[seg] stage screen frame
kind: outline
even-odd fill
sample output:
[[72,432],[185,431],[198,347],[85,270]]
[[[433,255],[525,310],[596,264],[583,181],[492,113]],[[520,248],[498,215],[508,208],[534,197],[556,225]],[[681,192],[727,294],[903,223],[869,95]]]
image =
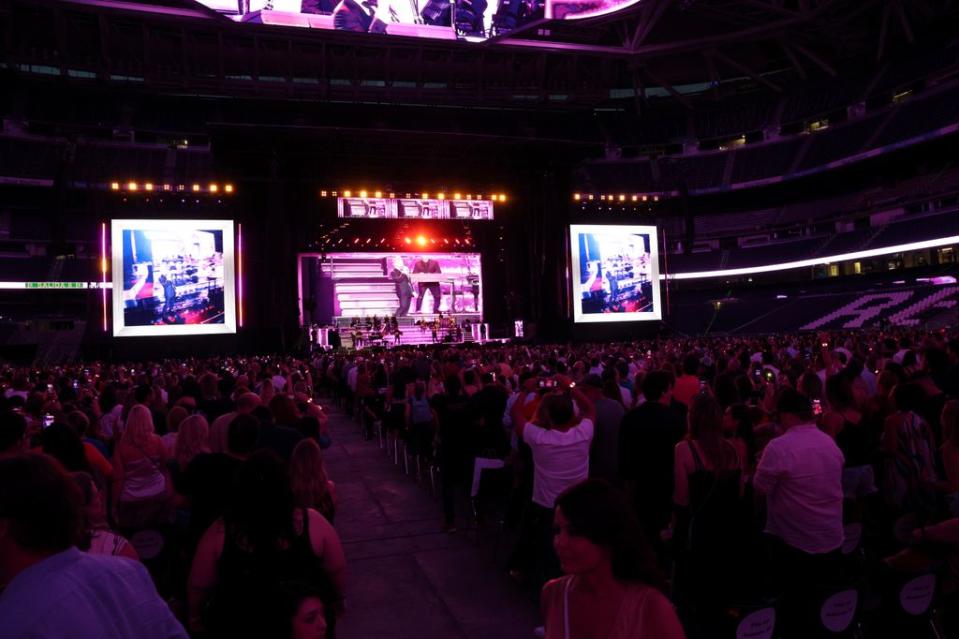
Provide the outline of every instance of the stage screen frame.
[[[236,334],[236,285],[234,220],[154,219],[113,219],[111,223],[111,246],[113,333],[114,337],[153,337],[222,334]],[[222,231],[222,256],[224,287],[224,322],[215,324],[175,324],[159,326],[126,326],[124,312],[124,291],[123,232],[131,231],[172,230]]]
[[[569,238],[571,259],[570,266],[570,274],[574,323],[612,323],[638,321],[656,321],[662,319],[662,309],[660,285],[658,244],[658,230],[656,226],[640,225],[586,225],[574,224],[569,227],[570,234]],[[634,235],[647,236],[649,248],[649,263],[648,280],[651,284],[653,307],[652,311],[636,312],[598,312],[588,313],[583,311],[583,293],[584,283],[581,278],[582,266],[582,257],[580,253],[580,236],[585,235],[601,235],[621,238],[625,235]]]

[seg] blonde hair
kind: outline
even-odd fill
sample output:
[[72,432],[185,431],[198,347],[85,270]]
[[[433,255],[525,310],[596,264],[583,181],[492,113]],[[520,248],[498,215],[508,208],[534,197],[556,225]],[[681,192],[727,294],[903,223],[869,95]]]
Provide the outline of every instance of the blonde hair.
[[305,508],[314,507],[329,491],[328,480],[323,461],[322,449],[313,438],[306,438],[297,443],[292,454],[290,464],[290,478],[296,506]]
[[132,406],[127,417],[124,431],[121,438],[121,442],[133,445],[141,449],[146,447],[155,431],[152,416],[150,409],[145,406],[140,404]]
[[185,470],[188,465],[196,455],[202,452],[209,452],[209,426],[207,421],[202,415],[192,415],[183,420],[180,425],[175,444],[174,457],[181,471]]

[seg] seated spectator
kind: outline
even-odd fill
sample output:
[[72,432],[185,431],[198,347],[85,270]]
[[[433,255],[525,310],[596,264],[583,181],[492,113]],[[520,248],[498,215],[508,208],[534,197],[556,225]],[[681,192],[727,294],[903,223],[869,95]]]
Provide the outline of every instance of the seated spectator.
[[334,482],[328,479],[323,462],[323,453],[315,439],[307,438],[300,441],[294,449],[290,464],[290,474],[295,506],[299,508],[313,508],[322,515],[332,524],[334,520],[337,500]]
[[240,469],[231,503],[225,513],[204,534],[197,549],[188,585],[191,630],[198,632],[206,629],[215,637],[268,637],[260,609],[270,590],[285,582],[298,581],[312,585],[321,592],[328,624],[332,629],[345,587],[346,562],[338,535],[326,519],[313,509],[296,509],[286,467],[271,451],[259,451],[249,458]]
[[192,461],[200,454],[209,453],[209,429],[207,421],[201,414],[189,416],[180,423],[173,458],[169,461],[168,466],[174,486],[178,491],[184,474]]
[[135,560],[139,560],[139,556],[131,544],[121,535],[109,529],[106,517],[106,509],[105,502],[100,491],[90,475],[84,472],[73,472],[72,477],[80,489],[82,526],[83,534],[78,544],[79,548],[91,554],[124,557]]
[[242,464],[255,450],[260,428],[258,421],[250,415],[238,415],[230,425],[228,436],[228,449],[226,453],[199,453],[188,465],[180,486],[181,494],[190,500],[190,526],[192,543],[196,543],[205,530],[224,512],[233,489],[237,472]]
[[[65,422],[82,440],[85,448],[94,448],[102,457],[105,462],[110,455],[109,449],[105,442],[93,433],[91,431],[91,422],[87,414],[79,410],[74,410],[65,416]],[[96,457],[88,453],[87,457],[92,466],[98,464],[90,457]],[[109,477],[112,473],[112,469],[104,475]]]
[[296,639],[324,639],[328,636],[324,606],[320,591],[306,584],[294,582],[282,584],[270,593],[267,613],[272,620],[269,637]]
[[178,433],[180,425],[190,414],[186,408],[178,405],[171,408],[167,415],[166,420],[167,432],[161,437],[168,455],[171,459],[174,455]]
[[[42,451],[58,460],[67,472],[92,472],[93,466],[88,462],[87,451],[80,438],[70,427],[63,423],[54,423],[41,431],[39,439]],[[102,479],[109,478],[111,474],[104,472],[110,468],[110,464],[96,450],[91,447],[92,454],[99,462],[96,471]]]
[[268,449],[274,451],[283,461],[289,461],[294,447],[304,436],[295,428],[299,418],[299,414],[293,399],[287,395],[277,394],[269,401],[269,410],[272,420],[261,423],[260,438],[257,444],[257,449]]
[[658,639],[681,639],[685,636],[674,609],[663,593],[665,579],[658,570],[656,562],[624,495],[602,480],[589,480],[566,489],[556,500],[554,546],[565,576],[547,583],[542,592],[541,607],[545,623],[545,639],[559,639],[579,637],[601,637],[612,639],[647,637]]
[[141,528],[160,523],[168,514],[168,492],[171,488],[166,468],[167,455],[162,442],[154,432],[152,415],[146,406],[138,404],[131,408],[123,433],[114,453],[114,519],[120,528]]
[[210,446],[212,451],[222,453],[227,451],[228,428],[230,424],[236,416],[242,414],[247,415],[260,405],[260,396],[251,392],[244,392],[237,397],[236,402],[236,409],[219,416],[212,423],[210,427]]
[[7,584],[0,597],[0,632],[5,639],[69,637],[73,639],[98,639],[107,635],[113,639],[186,639],[187,635],[163,600],[159,597],[149,574],[143,564],[123,558],[98,556],[81,552],[76,546],[81,517],[79,489],[76,484],[54,461],[42,455],[25,454],[0,458],[0,583]]

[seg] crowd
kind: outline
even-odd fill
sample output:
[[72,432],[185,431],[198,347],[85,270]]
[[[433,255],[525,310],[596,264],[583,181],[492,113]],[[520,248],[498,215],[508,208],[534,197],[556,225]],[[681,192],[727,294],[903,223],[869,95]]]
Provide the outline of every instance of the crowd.
[[346,560],[333,523],[337,501],[334,483],[326,476],[321,448],[330,446],[327,417],[315,401],[309,363],[283,358],[219,359],[128,365],[91,364],[40,369],[5,369],[0,423],[0,637],[332,637],[344,604]]
[[[96,364],[2,371],[3,409],[0,424],[0,611],[10,637],[68,635],[67,629],[110,623],[118,636],[334,636],[337,617],[345,613],[346,565],[335,527],[336,487],[324,471],[322,450],[331,443],[325,414],[313,400],[316,393],[328,393],[374,437],[377,430],[405,446],[419,472],[439,471],[443,526],[449,531],[495,512],[515,534],[508,568],[516,580],[540,591],[547,638],[727,636],[744,609],[773,606],[784,636],[810,637],[820,631],[822,600],[851,587],[866,598],[918,571],[937,575],[942,625],[954,631],[959,564],[959,340],[944,332],[912,331],[665,339],[610,344],[494,345],[315,352],[304,358],[222,358],[127,365]],[[873,606],[875,627],[895,628],[894,606]],[[156,554],[142,531],[161,531],[164,546],[155,557],[137,556],[139,547]],[[98,601],[92,617],[72,612],[86,595]],[[90,592],[69,588],[89,581]]]

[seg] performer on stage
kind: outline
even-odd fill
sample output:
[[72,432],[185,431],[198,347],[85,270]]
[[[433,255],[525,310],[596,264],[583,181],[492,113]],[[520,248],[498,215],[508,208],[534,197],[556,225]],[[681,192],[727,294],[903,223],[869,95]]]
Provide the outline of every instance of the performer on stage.
[[[441,301],[440,282],[418,282],[418,295],[416,303],[416,311],[420,313],[425,292],[430,291],[433,301],[433,314],[438,313]],[[413,274],[441,274],[441,269],[439,264],[436,260],[428,258],[424,255],[420,255],[415,264],[413,270]]]
[[389,10],[389,3],[385,1],[385,7],[379,8],[377,0],[367,0],[360,2],[353,0],[343,0],[333,9],[334,28],[338,30],[377,33],[386,33],[386,23],[391,20]]
[[[176,313],[174,308],[174,304],[177,296],[174,284],[164,275],[160,275],[158,280],[163,289],[164,299],[164,303],[161,312],[161,317],[164,322],[176,323]],[[172,315],[172,320],[167,319]]]
[[402,258],[398,256],[393,258],[393,267],[389,274],[389,278],[394,282],[396,294],[399,300],[399,305],[396,312],[396,317],[403,317],[407,316],[412,299],[415,295],[410,278],[410,274],[409,270],[405,265]]

